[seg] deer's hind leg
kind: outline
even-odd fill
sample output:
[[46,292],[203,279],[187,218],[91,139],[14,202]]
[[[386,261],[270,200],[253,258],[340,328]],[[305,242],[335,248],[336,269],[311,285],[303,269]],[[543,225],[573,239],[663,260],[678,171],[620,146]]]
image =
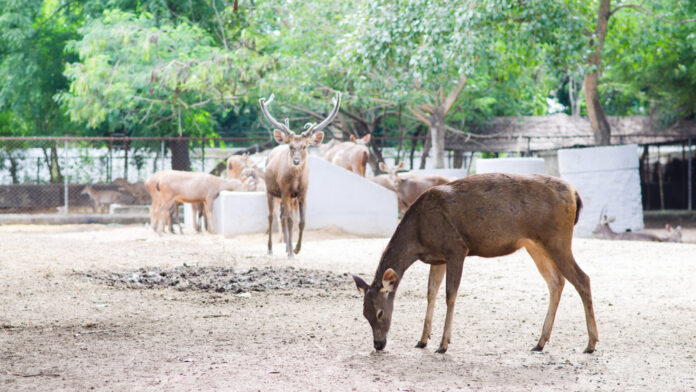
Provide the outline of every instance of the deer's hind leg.
[[430,337],[432,329],[432,321],[437,294],[445,275],[446,268],[446,264],[431,264],[428,282],[427,301],[427,307],[423,330],[422,336],[415,346],[418,348],[425,348]]
[[570,241],[564,246],[559,245],[546,247],[550,257],[554,261],[556,266],[563,276],[566,279],[573,285],[581,298],[583,303],[589,340],[584,353],[591,353],[595,351],[595,346],[598,339],[598,335],[594,311],[590,283],[590,279],[577,264],[571,252]]
[[541,335],[537,344],[532,350],[540,352],[548,341],[550,337],[560,299],[565,283],[565,279],[561,272],[545,250],[534,244],[528,243],[525,247],[537,266],[538,270],[546,282],[550,294],[548,308],[542,329]]

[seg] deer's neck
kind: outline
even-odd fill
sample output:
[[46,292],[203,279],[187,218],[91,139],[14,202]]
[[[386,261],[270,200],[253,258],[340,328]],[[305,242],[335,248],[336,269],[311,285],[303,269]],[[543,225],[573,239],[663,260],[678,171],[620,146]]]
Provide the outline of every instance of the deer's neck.
[[409,215],[407,215],[401,221],[383,253],[372,285],[377,286],[381,285],[383,273],[390,268],[396,272],[400,281],[403,276],[405,271],[418,259],[416,244],[417,238],[415,231],[415,225],[409,223]]
[[603,225],[603,228],[605,236],[610,239],[614,239],[617,235],[617,233],[613,232],[613,231],[608,224],[609,223],[607,223]]

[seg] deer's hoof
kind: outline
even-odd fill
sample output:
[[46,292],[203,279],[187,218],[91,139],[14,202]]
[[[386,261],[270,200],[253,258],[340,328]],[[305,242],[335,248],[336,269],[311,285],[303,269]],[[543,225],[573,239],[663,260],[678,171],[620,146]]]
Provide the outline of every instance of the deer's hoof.
[[538,343],[534,348],[531,349],[531,351],[536,352],[542,352],[544,347],[539,345]]
[[590,354],[594,353],[595,349],[593,348],[586,348],[584,351],[585,354]]
[[299,253],[301,248],[300,247],[296,247],[294,250],[294,254],[298,254]]
[[441,348],[438,348],[435,352],[440,354],[444,354],[447,350],[447,348],[439,347]]
[[427,345],[428,344],[420,341],[419,340],[415,346],[417,348],[425,348]]

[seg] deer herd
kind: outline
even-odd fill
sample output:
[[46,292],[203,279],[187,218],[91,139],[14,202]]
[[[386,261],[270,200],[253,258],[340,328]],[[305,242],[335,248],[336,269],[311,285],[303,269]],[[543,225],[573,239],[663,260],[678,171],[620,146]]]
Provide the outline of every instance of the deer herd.
[[[585,353],[594,352],[598,337],[589,278],[576,263],[571,248],[573,231],[582,207],[582,201],[577,191],[568,183],[556,177],[536,175],[481,174],[455,180],[436,175],[420,176],[412,173],[400,174],[404,161],[391,168],[381,161],[378,168],[385,173],[368,179],[396,193],[401,219],[381,257],[373,280],[370,284],[353,274],[354,283],[363,295],[363,313],[373,331],[373,347],[379,351],[385,348],[390,327],[396,291],[406,270],[417,260],[430,265],[424,327],[415,347],[424,348],[430,339],[436,294],[444,279],[447,309],[443,334],[437,352],[444,353],[449,347],[455,303],[466,256],[499,257],[525,247],[549,288],[549,304],[539,339],[533,351],[541,351],[549,340],[560,298],[566,280],[572,284],[582,300],[588,337]],[[339,114],[341,96],[339,92],[333,100],[333,109],[320,123],[307,123],[302,133],[296,133],[290,128],[288,120],[278,121],[268,110],[275,96],[259,100],[261,111],[273,128],[272,135],[278,144],[267,156],[265,169],[258,167],[248,154],[234,155],[227,160],[225,179],[209,174],[169,170],[156,173],[136,187],[123,180],[118,185],[141,197],[149,195],[152,203],[150,211],[151,227],[160,234],[167,228],[173,233],[172,221],[178,220],[178,204],[192,203],[195,223],[200,230],[203,218],[208,231],[212,230],[213,202],[222,190],[266,192],[268,206],[268,254],[272,253],[272,232],[276,206],[279,210],[279,225],[288,258],[300,252],[305,224],[309,175],[308,149],[316,145],[321,158],[365,178],[369,156],[370,135],[341,142],[335,140],[322,144],[325,129]],[[603,210],[593,234],[608,239],[681,242],[681,226],[673,230],[669,225],[667,236],[631,232],[615,233],[608,225],[614,220]],[[82,191],[93,199],[95,211],[118,196],[110,191],[97,191],[88,186]],[[298,236],[294,250],[292,238],[294,220],[297,220]]]

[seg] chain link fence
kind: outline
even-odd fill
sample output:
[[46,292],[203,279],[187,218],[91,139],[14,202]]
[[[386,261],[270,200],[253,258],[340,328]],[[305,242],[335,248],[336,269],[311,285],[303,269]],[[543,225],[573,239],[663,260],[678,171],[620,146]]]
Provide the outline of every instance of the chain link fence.
[[97,138],[42,137],[38,138],[0,138],[0,213],[83,213],[106,212],[109,204],[136,205],[145,205],[151,202],[142,182],[155,172],[170,169],[218,173],[224,170],[226,158],[240,150],[254,151],[262,149],[269,140],[257,138],[220,138],[216,139],[186,138]]

